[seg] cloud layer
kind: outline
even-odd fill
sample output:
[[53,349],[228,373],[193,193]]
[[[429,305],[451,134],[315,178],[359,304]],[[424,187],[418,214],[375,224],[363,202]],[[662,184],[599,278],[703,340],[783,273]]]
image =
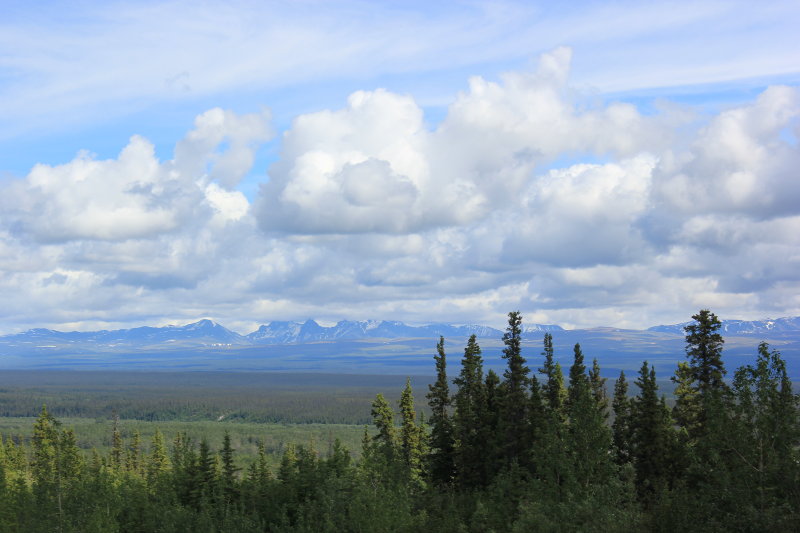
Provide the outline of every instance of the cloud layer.
[[659,113],[646,113],[630,102],[597,102],[569,85],[571,49],[560,47],[542,56],[531,70],[507,73],[495,81],[477,76],[452,100],[442,121],[431,125],[415,97],[380,89],[354,92],[341,107],[297,116],[279,140],[280,152],[252,203],[236,187],[252,168],[255,151],[271,138],[270,116],[213,109],[198,116],[192,129],[176,145],[171,159],[159,160],[150,141],[134,135],[116,158],[101,160],[85,152],[63,165],[36,165],[26,177],[0,182],[0,296],[13,304],[2,315],[4,332],[37,325],[84,328],[178,321],[209,315],[240,330],[271,319],[394,318],[414,322],[445,320],[502,325],[505,312],[520,308],[531,321],[576,326],[609,325],[639,327],[682,320],[701,307],[710,307],[723,317],[742,318],[800,314],[800,149],[800,93],[796,87],[772,86],[750,102],[710,116],[688,108],[664,105]]

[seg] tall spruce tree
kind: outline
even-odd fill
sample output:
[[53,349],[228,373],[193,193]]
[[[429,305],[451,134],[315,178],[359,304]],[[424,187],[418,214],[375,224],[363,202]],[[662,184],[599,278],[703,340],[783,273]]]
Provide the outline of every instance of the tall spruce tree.
[[184,505],[196,505],[198,493],[198,458],[194,443],[188,435],[184,432],[180,432],[173,438],[172,449],[172,457],[171,462],[172,466],[171,479],[176,494],[180,502]]
[[574,348],[574,361],[570,368],[567,409],[568,423],[565,443],[572,463],[570,476],[575,483],[578,490],[587,490],[590,486],[601,485],[612,481],[613,467],[609,453],[611,442],[611,434],[603,416],[599,412],[592,392],[584,363],[584,356],[578,343]]
[[135,429],[130,444],[126,450],[125,467],[128,472],[137,475],[141,475],[142,471],[141,456],[141,439],[139,431]]
[[521,352],[522,316],[517,310],[509,313],[508,324],[503,340],[505,346],[502,357],[507,361],[507,368],[504,373],[504,380],[502,386],[502,396],[500,424],[500,428],[505,438],[505,458],[508,463],[519,463],[526,451],[529,429],[527,411],[529,404],[528,390],[529,382],[529,368],[525,365],[526,361]]
[[682,430],[682,436],[683,440],[688,440],[690,435],[696,435],[699,429],[701,405],[699,396],[692,370],[687,362],[683,361],[678,364],[675,374],[671,377],[671,381],[675,384],[674,394],[675,398],[675,403],[672,414],[675,421]]
[[620,375],[615,384],[612,406],[615,416],[612,425],[612,430],[614,450],[617,464],[622,465],[628,463],[631,459],[630,451],[631,441],[631,402],[628,396],[628,385],[624,371],[620,371]]
[[484,407],[480,415],[480,422],[478,455],[483,456],[481,480],[484,485],[489,483],[502,466],[502,436],[499,430],[499,421],[502,397],[500,378],[494,370],[488,369],[483,385]]
[[566,389],[564,385],[564,376],[560,364],[554,360],[554,352],[552,336],[549,332],[544,334],[544,349],[542,353],[544,357],[544,365],[537,370],[546,376],[546,380],[542,387],[542,395],[548,408],[552,411],[562,416],[566,397]]
[[569,372],[569,385],[567,393],[567,400],[570,412],[574,411],[572,405],[577,405],[582,396],[590,391],[589,381],[586,375],[586,368],[584,362],[584,355],[579,343],[574,345],[574,359]]
[[609,404],[605,385],[607,380],[606,378],[602,378],[600,374],[600,369],[598,361],[595,357],[593,360],[592,368],[589,372],[589,380],[593,396],[595,400],[598,411],[600,413],[604,420],[608,418],[609,414],[608,410]]
[[379,393],[373,402],[371,413],[375,425],[378,430],[378,434],[374,438],[386,456],[392,457],[396,454],[397,440],[396,429],[394,425],[394,414],[388,402],[383,395]]
[[407,378],[406,384],[401,394],[399,405],[402,423],[400,438],[400,450],[407,469],[410,482],[414,487],[422,488],[424,475],[422,462],[424,434],[421,426],[417,424],[417,420],[410,378]]
[[119,428],[119,417],[115,410],[113,416],[112,432],[110,456],[112,468],[117,471],[121,470],[123,463],[123,443],[121,434]]
[[[725,429],[725,419],[727,415],[728,389],[723,379],[726,372],[722,360],[722,349],[724,341],[718,331],[722,325],[717,316],[708,310],[702,310],[697,314],[692,316],[695,322],[685,326],[686,353],[688,358],[688,374],[693,382],[692,386],[699,401],[696,410],[697,417],[693,422],[694,430],[687,429],[690,438],[694,440],[707,436],[709,432],[716,432],[716,437],[724,437]],[[711,444],[712,439],[704,438],[705,444],[712,446],[706,451],[716,454],[711,448],[716,448],[720,443]],[[688,407],[684,398],[680,398],[681,408]]]
[[223,497],[227,503],[235,502],[238,497],[236,474],[239,470],[235,463],[234,451],[232,445],[230,434],[228,431],[225,431],[223,439],[223,445],[220,456],[221,462],[221,470],[220,481]]
[[642,366],[636,384],[641,391],[633,400],[631,410],[631,442],[633,464],[636,471],[636,484],[639,495],[642,500],[649,503],[672,483],[677,474],[675,436],[669,411],[663,399],[659,399],[655,370],[645,361]]
[[458,388],[453,400],[455,408],[454,419],[454,434],[457,445],[454,458],[458,482],[462,487],[476,487],[484,482],[483,476],[485,456],[483,452],[484,436],[482,432],[482,424],[484,420],[486,399],[483,378],[483,361],[480,347],[477,342],[476,336],[472,335],[469,339],[464,351],[460,373],[454,382]]
[[722,324],[717,316],[705,308],[691,318],[695,321],[684,328],[686,335],[686,352],[689,359],[692,376],[696,381],[698,390],[701,396],[707,396],[711,393],[722,389],[725,385],[723,379],[726,372],[722,360],[722,349],[724,341],[722,337],[718,332]]
[[[528,414],[529,438],[526,447],[529,450],[533,450],[538,445],[547,429],[549,416],[542,397],[541,388],[536,377],[532,375],[530,383],[530,399],[528,409]],[[530,470],[535,470],[535,462],[533,454],[526,454],[527,461],[523,461]]]
[[155,485],[160,478],[169,470],[170,462],[167,452],[163,436],[160,430],[156,427],[150,446],[150,453],[147,462],[146,472],[148,482],[151,486]]
[[55,485],[57,475],[58,431],[59,422],[47,411],[46,405],[44,405],[34,425],[31,442],[33,450],[33,459],[31,463],[31,471],[33,478],[34,487],[40,495],[49,493]]
[[77,443],[77,439],[74,431],[71,427],[61,431],[59,439],[59,466],[60,474],[63,483],[70,483],[78,480],[81,473],[84,462],[83,457]]
[[[800,398],[793,393],[785,362],[778,351],[769,349],[767,342],[761,342],[758,347],[758,355],[755,365],[747,365],[737,369],[733,382],[733,391],[735,398],[733,410],[735,429],[729,433],[731,446],[735,452],[731,458],[735,477],[739,482],[732,490],[740,492],[739,505],[751,507],[762,517],[773,517],[777,508],[782,507],[800,509],[800,434]],[[765,529],[780,530],[781,524],[764,522]]]
[[446,356],[444,346],[444,338],[440,337],[437,347],[437,353],[434,357],[437,376],[435,383],[430,385],[427,397],[431,412],[430,422],[431,430],[430,441],[431,445],[430,464],[430,474],[435,485],[450,485],[455,477],[454,448],[454,429],[449,410],[451,405],[451,401],[446,366]]
[[199,508],[202,506],[209,505],[217,495],[218,479],[217,465],[215,461],[215,457],[206,438],[202,437],[200,443],[194,478],[193,495],[194,499],[193,503]]

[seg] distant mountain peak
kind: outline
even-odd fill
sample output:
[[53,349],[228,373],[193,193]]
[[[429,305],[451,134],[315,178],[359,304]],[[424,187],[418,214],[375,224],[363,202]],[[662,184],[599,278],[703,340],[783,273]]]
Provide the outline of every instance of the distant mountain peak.
[[205,329],[217,327],[222,327],[215,322],[209,319],[205,319],[205,318],[193,323],[187,324],[180,328],[186,330],[199,329]]

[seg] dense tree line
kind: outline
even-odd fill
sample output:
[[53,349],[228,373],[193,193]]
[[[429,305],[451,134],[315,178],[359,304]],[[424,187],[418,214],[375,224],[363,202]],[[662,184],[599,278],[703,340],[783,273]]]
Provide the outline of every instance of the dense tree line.
[[508,364],[503,376],[484,370],[481,349],[474,336],[467,342],[458,374],[450,379],[443,338],[434,357],[437,376],[426,394],[431,414],[427,421],[416,412],[410,380],[401,393],[397,413],[381,393],[371,405],[375,432],[365,430],[358,464],[338,441],[323,455],[308,445],[287,448],[277,469],[270,470],[263,445],[255,461],[240,472],[229,437],[217,451],[180,433],[168,444],[158,431],[146,449],[136,434],[126,442],[114,424],[109,454],[85,457],[77,450],[75,434],[42,409],[28,446],[7,439],[0,448],[0,531],[240,532],[283,531],[800,531],[800,437],[799,406],[780,354],[761,343],[754,364],[737,369],[730,380],[725,380],[719,319],[704,309],[686,329],[686,357],[674,374],[676,404],[670,408],[658,391],[655,369],[645,360],[635,380],[636,394],[632,395],[624,372],[617,379],[610,399],[596,359],[588,366],[580,345],[574,347],[573,362],[565,376],[554,355],[552,337],[545,333],[541,367],[533,374],[520,348],[522,316],[510,312],[503,356]]
[[370,424],[369,406],[376,393],[387,390],[402,387],[403,379],[397,376],[338,376],[307,374],[295,374],[196,372],[133,372],[45,371],[7,371],[0,374],[0,417],[36,417],[44,403],[57,418],[87,418],[110,419],[115,411],[122,420],[140,420],[156,422],[217,420],[221,415],[225,420],[259,423],[295,423]]

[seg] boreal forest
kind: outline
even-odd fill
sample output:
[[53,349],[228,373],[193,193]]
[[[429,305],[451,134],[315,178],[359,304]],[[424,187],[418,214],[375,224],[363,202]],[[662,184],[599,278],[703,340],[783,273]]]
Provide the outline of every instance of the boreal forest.
[[157,432],[146,443],[136,435],[126,440],[114,424],[109,451],[85,453],[77,447],[76,433],[42,408],[29,439],[4,437],[0,450],[0,532],[329,532],[646,531],[800,531],[800,440],[799,405],[781,355],[764,343],[754,347],[754,362],[728,373],[722,357],[724,343],[717,316],[703,309],[686,328],[686,359],[676,366],[669,403],[659,388],[654,368],[644,360],[637,376],[620,375],[613,384],[602,377],[598,360],[589,361],[577,344],[568,370],[556,361],[551,334],[545,334],[541,354],[522,354],[520,312],[510,312],[502,356],[508,365],[502,375],[484,370],[481,349],[473,335],[455,367],[441,338],[434,355],[436,378],[416,399],[427,403],[429,416],[422,416],[409,380],[396,406],[379,393],[372,404],[373,427],[365,427],[358,460],[339,440],[322,453],[309,443],[286,447],[278,465],[271,465],[262,443],[255,458],[242,465],[227,433],[219,449],[212,449],[207,439]]

